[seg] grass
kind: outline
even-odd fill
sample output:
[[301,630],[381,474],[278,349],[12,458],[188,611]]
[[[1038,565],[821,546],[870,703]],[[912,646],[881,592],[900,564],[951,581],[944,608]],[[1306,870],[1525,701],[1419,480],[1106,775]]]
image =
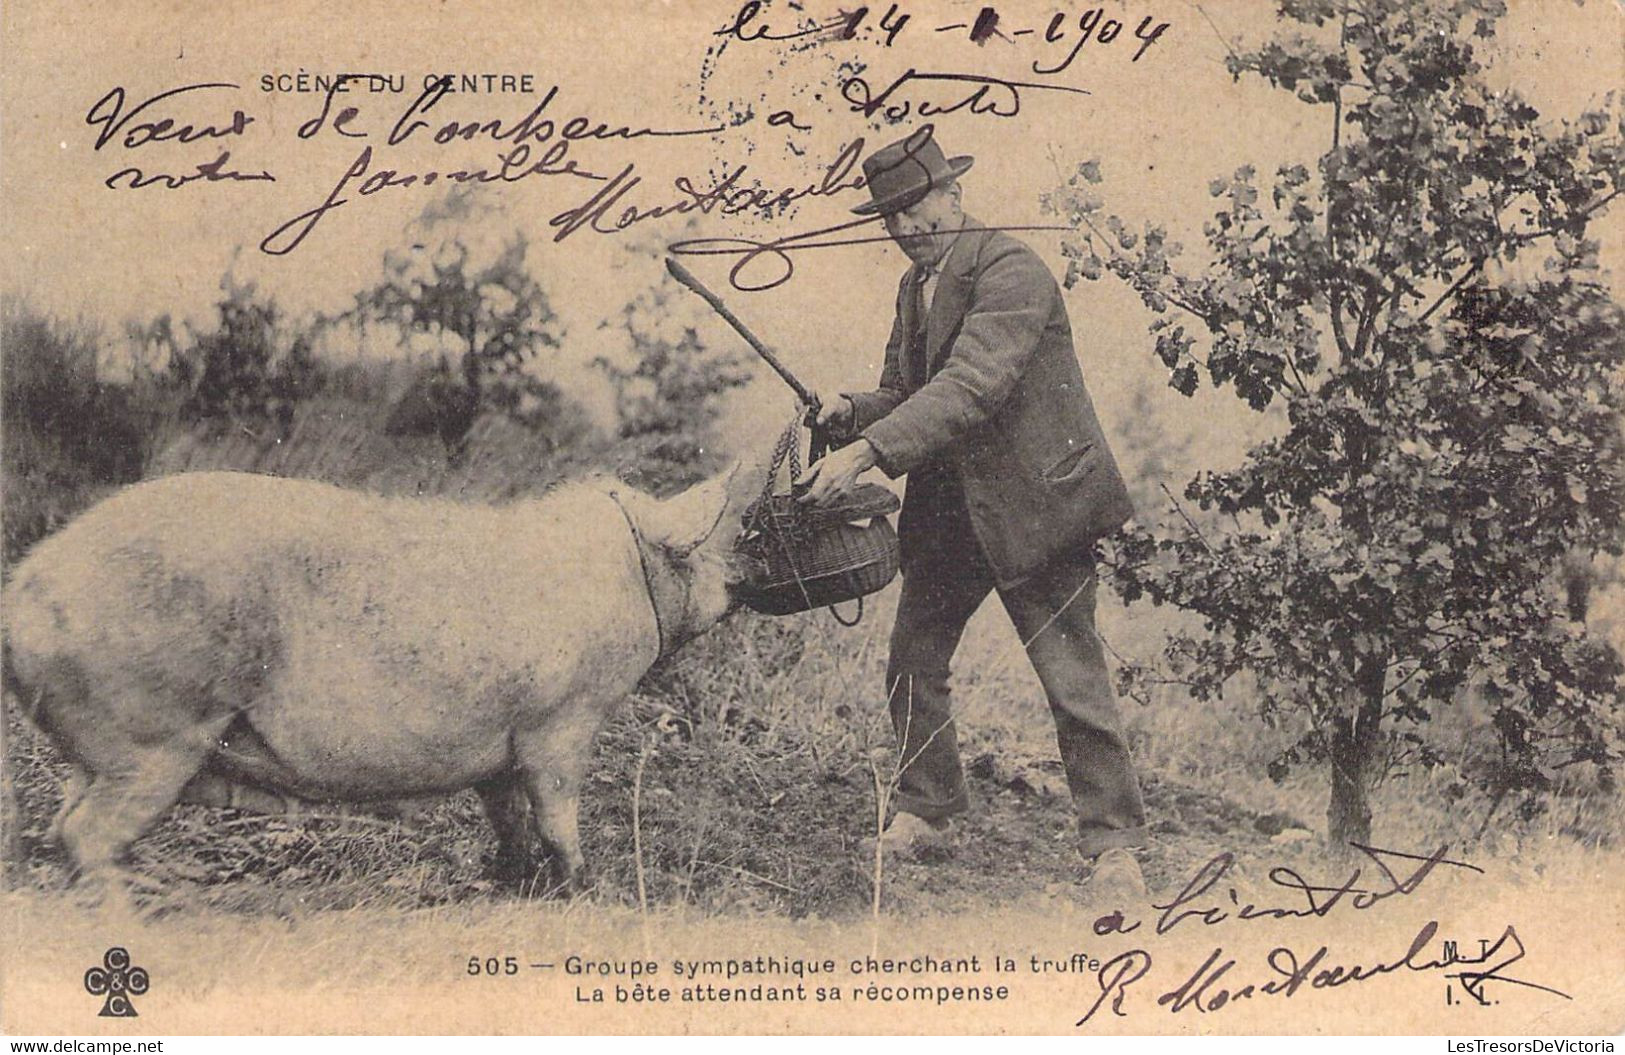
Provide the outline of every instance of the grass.
[[[159,918],[118,925],[168,956],[167,976],[201,989],[246,966],[283,988],[372,986],[456,977],[459,956],[588,940],[648,950],[702,935],[706,947],[728,947],[731,934],[767,935],[775,948],[815,948],[824,940],[874,948],[911,941],[918,920],[949,936],[978,920],[1081,921],[1070,805],[1039,683],[998,604],[987,604],[972,622],[955,662],[956,710],[973,807],[951,846],[923,860],[877,865],[862,843],[876,831],[877,801],[896,762],[881,687],[896,586],[873,598],[859,627],[843,629],[822,612],[776,620],[743,613],[655,669],[599,736],[583,802],[582,831],[596,887],[578,901],[536,900],[493,885],[483,873],[494,842],[471,792],[420,805],[404,820],[342,811],[292,819],[181,805],[134,846],[135,867],[168,885]],[[1155,838],[1144,859],[1153,890],[1173,890],[1218,852],[1236,853],[1242,882],[1260,884],[1273,864],[1323,875],[1328,857],[1320,835],[1327,791],[1323,772],[1302,769],[1276,784],[1265,767],[1301,730],[1263,727],[1243,693],[1201,704],[1167,685],[1145,700],[1122,702]],[[1488,741],[1472,706],[1445,713],[1435,730],[1454,746],[1442,767],[1395,775],[1376,792],[1376,844],[1418,852],[1445,844],[1514,885],[1613,869],[1625,818],[1621,797],[1575,780],[1526,805],[1491,802],[1463,781]],[[227,467],[322,477],[373,490],[497,499],[540,490],[578,463],[499,421],[477,423],[464,458],[453,467],[432,441],[385,440],[337,391],[301,407],[284,442],[270,446],[241,435],[182,431],[147,457],[148,473]],[[4,772],[13,789],[0,918],[12,941],[36,946],[30,970],[100,942],[107,926],[75,907],[66,860],[44,835],[60,798],[61,762],[6,700]],[[7,428],[7,556],[101,494],[105,480],[64,470],[65,448],[39,432]],[[1152,659],[1163,639],[1165,612],[1123,609],[1103,595],[1098,621],[1112,651],[1125,659]]]
[[[804,1006],[776,1018],[594,1010],[574,1004],[575,979],[550,974],[511,983],[466,977],[469,957],[671,959],[758,954],[841,958],[1004,949],[1022,957],[1114,948],[1091,931],[1094,913],[1073,882],[1069,810],[1043,707],[998,620],[979,618],[960,660],[977,692],[963,695],[962,730],[974,810],[952,848],[928,860],[888,863],[879,890],[860,840],[872,832],[876,789],[870,771],[890,765],[889,735],[877,696],[887,612],[847,632],[820,616],[734,620],[656,672],[599,737],[582,819],[597,886],[576,901],[523,896],[488,884],[481,871],[494,846],[472,795],[452,796],[406,822],[355,817],[291,820],[183,805],[136,846],[137,868],[168,877],[172,897],[157,918],[133,920],[87,913],[75,903],[62,857],[42,839],[55,794],[50,746],[13,723],[7,769],[17,776],[25,825],[0,898],[0,927],[25,955],[0,956],[0,988],[21,1008],[40,979],[76,977],[115,934],[164,985],[155,1019],[168,1033],[275,1026],[295,1030],[517,1031],[662,1029],[894,1029],[907,1019],[852,1010],[841,1019]],[[1617,920],[1618,904],[1581,908],[1611,889],[1622,860],[1612,841],[1625,819],[1617,798],[1553,794],[1534,818],[1511,813],[1481,835],[1483,803],[1453,799],[1449,773],[1403,775],[1379,789],[1377,844],[1417,852],[1448,843],[1490,877],[1441,875],[1408,914],[1487,927],[1513,921],[1530,937],[1541,982],[1565,981],[1547,973],[1559,936],[1565,956],[1606,958],[1608,925],[1574,934],[1538,928],[1540,904],[1564,904],[1592,921]],[[1217,853],[1234,852],[1243,897],[1267,890],[1268,869],[1287,866],[1308,877],[1341,875],[1314,833],[1296,840],[1271,837],[1282,813],[1316,825],[1325,793],[1311,773],[1279,787],[1261,776],[1269,755],[1236,703],[1202,709],[1171,699],[1126,707],[1157,838],[1146,859],[1152,887],[1167,897]],[[1342,918],[1312,935],[1386,952],[1383,929]],[[965,1028],[1060,1029],[1070,1025],[999,1007]],[[1158,957],[1199,963],[1208,937],[1190,929],[1158,946]],[[1317,1028],[1366,1031],[1373,1022],[1317,1016]],[[1597,1032],[1595,1002],[1571,1032]],[[1027,977],[1029,1009],[1051,995]],[[1142,1009],[1133,1029],[1165,1028]],[[1415,929],[1408,915],[1389,915],[1390,927]],[[1227,932],[1222,940],[1242,944],[1258,937]]]
[[[649,905],[711,916],[865,917],[874,906],[873,868],[861,842],[875,830],[876,773],[893,771],[891,736],[880,696],[890,592],[856,630],[841,629],[821,613],[775,620],[743,614],[656,669],[599,736],[583,802],[584,847],[595,872],[594,906],[633,910]],[[482,876],[493,845],[474,796],[468,793],[429,803],[406,821],[346,813],[287,819],[182,804],[136,846],[137,867],[164,876],[208,910],[247,914],[362,910],[403,911],[509,899]],[[880,905],[885,912],[958,911],[1069,885],[1075,871],[1069,805],[1046,705],[1014,637],[991,604],[974,622],[958,658],[961,738],[974,807],[952,851],[927,862],[901,862],[889,868]],[[1123,701],[1156,839],[1146,861],[1152,883],[1170,883],[1222,849],[1261,859],[1278,855],[1284,845],[1321,852],[1317,837],[1289,845],[1275,839],[1284,828],[1314,835],[1326,796],[1319,773],[1304,772],[1277,786],[1262,775],[1277,746],[1261,734],[1239,700],[1200,707],[1171,695],[1146,705]],[[1577,788],[1548,795],[1527,818],[1506,806],[1488,826],[1489,801],[1460,794],[1457,774],[1448,767],[1396,777],[1378,790],[1377,844],[1412,850],[1448,843],[1464,852],[1520,862],[1562,845],[1578,852],[1607,851],[1622,825],[1619,798]],[[11,712],[7,765],[19,795],[19,854],[6,864],[12,889],[56,895],[68,888],[66,863],[44,835],[59,796],[59,767],[49,744]],[[1136,613],[1106,613],[1119,629],[1126,633]]]

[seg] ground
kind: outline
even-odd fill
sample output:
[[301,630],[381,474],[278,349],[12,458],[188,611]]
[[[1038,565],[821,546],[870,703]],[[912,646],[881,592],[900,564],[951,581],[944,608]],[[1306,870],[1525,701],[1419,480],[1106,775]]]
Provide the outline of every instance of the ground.
[[[672,743],[654,750],[645,767],[640,802],[648,895],[658,903],[702,903],[714,911],[759,911],[838,918],[871,911],[873,859],[861,843],[875,826],[875,784],[867,765],[788,766],[725,774],[693,767],[707,748]],[[483,868],[495,848],[475,798],[465,792],[399,821],[331,806],[324,817],[285,818],[182,804],[136,847],[136,866],[212,906],[243,912],[276,911],[281,904],[342,909],[381,898],[401,909],[520,895],[486,879]],[[885,887],[889,909],[951,912],[1037,893],[1059,894],[1078,886],[1071,811],[1058,761],[1012,767],[988,751],[966,758],[972,805],[949,844],[918,859],[887,859]],[[1280,816],[1254,813],[1217,795],[1150,777],[1144,787],[1155,838],[1143,857],[1149,883],[1165,887],[1219,851],[1263,852],[1283,826]],[[599,879],[590,899],[637,905],[630,785],[636,772],[638,724],[630,711],[605,731],[583,805],[586,850]],[[66,890],[70,877],[66,858],[45,836],[61,795],[56,784],[62,771],[45,746],[11,714],[20,813],[18,857],[7,867],[11,883],[43,892]]]
[[[45,839],[64,769],[51,745],[6,702],[6,765],[17,807],[0,899],[1,947],[30,950],[26,958],[0,956],[0,986],[16,1008],[57,1006],[112,940],[130,946],[164,983],[166,1022],[181,1032],[232,1028],[241,1002],[264,990],[300,994],[274,1018],[310,1031],[375,1029],[385,1000],[395,1029],[556,1031],[559,1009],[573,1010],[574,979],[530,977],[475,992],[467,965],[522,958],[746,955],[854,956],[1002,950],[1018,957],[1112,951],[1149,934],[1100,936],[1100,904],[1078,880],[1071,814],[1043,693],[997,603],[973,619],[955,664],[955,704],[972,805],[949,846],[921,860],[888,862],[878,874],[862,842],[874,833],[895,760],[879,688],[895,588],[878,595],[858,628],[840,628],[823,612],[779,619],[740,615],[656,668],[601,731],[583,797],[581,830],[596,885],[575,900],[495,884],[484,876],[494,842],[472,792],[414,806],[400,819],[324,804],[293,818],[180,805],[134,846],[132,866],[164,887],[139,923],[82,908],[62,853]],[[1174,945],[1157,944],[1158,980],[1170,987],[1211,952],[1214,943],[1330,942],[1346,963],[1399,955],[1425,919],[1446,920],[1450,934],[1493,935],[1512,922],[1529,935],[1532,978],[1585,992],[1584,963],[1608,962],[1619,909],[1605,899],[1618,874],[1621,796],[1578,778],[1520,807],[1484,797],[1462,779],[1485,738],[1465,700],[1440,735],[1458,746],[1434,769],[1397,769],[1376,793],[1376,845],[1414,854],[1443,848],[1473,869],[1448,868],[1402,909],[1339,913],[1334,930],[1183,926]],[[1310,765],[1273,781],[1269,764],[1302,730],[1260,723],[1245,692],[1201,703],[1167,687],[1122,706],[1154,837],[1141,859],[1154,897],[1171,900],[1217,854],[1235,856],[1222,890],[1272,906],[1302,898],[1268,882],[1272,868],[1339,884],[1350,869],[1324,841],[1325,775]],[[1071,1029],[1090,979],[1025,977],[1019,997],[977,1029]],[[1154,613],[1101,602],[1101,629],[1115,655],[1150,656],[1162,632]],[[1361,997],[1314,1003],[1316,1028],[1367,1031]],[[1444,986],[1431,976],[1398,980],[1370,999],[1414,998],[1440,1008]],[[764,1028],[753,1010],[741,1016],[659,1019],[661,1029]],[[1139,995],[1137,1017],[1100,1028],[1163,1029],[1154,990]],[[888,1008],[842,1021],[860,1032],[899,1028]],[[631,1028],[614,1009],[567,1021],[598,1031]],[[1579,1033],[1614,1004],[1573,1001]],[[816,1005],[795,1011],[809,1031],[833,1028]],[[1518,1012],[1546,1016],[1569,1003],[1528,999]],[[1260,1028],[1294,1028],[1296,1005]],[[1032,1016],[1051,996],[1064,999],[1053,1019]],[[1269,950],[1227,945],[1256,966]],[[366,992],[366,998],[318,1000],[313,993]],[[1592,906],[1560,916],[1543,906]],[[1366,883],[1386,884],[1368,860]],[[1504,1031],[1536,1028],[1509,1018]]]

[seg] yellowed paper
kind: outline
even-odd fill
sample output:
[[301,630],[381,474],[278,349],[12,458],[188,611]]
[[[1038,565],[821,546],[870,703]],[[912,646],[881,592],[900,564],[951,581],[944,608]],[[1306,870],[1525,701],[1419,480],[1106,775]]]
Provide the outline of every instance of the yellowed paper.
[[[6,573],[86,509],[134,480],[226,469],[322,481],[439,510],[422,521],[318,496],[282,553],[315,536],[364,548],[372,564],[269,564],[239,598],[249,619],[272,603],[333,662],[294,687],[316,719],[297,734],[312,756],[372,736],[380,775],[455,764],[500,690],[439,698],[377,738],[322,705],[358,693],[429,698],[416,650],[456,650],[489,627],[522,627],[503,645],[538,696],[569,703],[624,678],[637,691],[595,703],[606,723],[591,744],[556,739],[584,764],[581,841],[595,884],[577,897],[486,879],[495,842],[469,784],[404,805],[321,803],[287,815],[185,803],[164,810],[132,849],[131,869],[155,885],[93,906],[48,831],[68,762],[11,685],[5,698],[6,888],[0,895],[0,1027],[10,1034],[467,1033],[1616,1034],[1625,1022],[1620,792],[1580,765],[1530,802],[1474,784],[1494,761],[1493,705],[1470,686],[1438,712],[1438,765],[1400,759],[1375,792],[1370,846],[1339,855],[1326,840],[1327,765],[1305,761],[1273,782],[1269,767],[1308,729],[1298,717],[1267,726],[1245,679],[1218,701],[1160,683],[1119,701],[1148,815],[1147,901],[1103,905],[1080,883],[1070,801],[1042,688],[1002,606],[985,603],[956,653],[954,702],[971,803],[949,846],[900,861],[872,852],[896,767],[883,678],[898,585],[869,598],[856,628],[815,612],[777,618],[742,612],[639,677],[671,626],[616,505],[585,501],[535,540],[517,502],[597,472],[667,495],[739,458],[758,468],[795,409],[793,397],[716,312],[665,274],[671,251],[817,393],[869,390],[879,378],[905,259],[877,221],[862,222],[863,158],[929,123],[947,155],[975,158],[960,180],[965,212],[1028,243],[1059,282],[1078,234],[1044,202],[1071,182],[1138,230],[1149,221],[1198,256],[1216,205],[1210,181],[1316,163],[1330,147],[1331,114],[1226,63],[1293,25],[1262,0],[1124,0],[1059,8],[1034,3],[44,4],[7,5],[2,72],[5,368],[80,424],[6,411]],[[1190,476],[1231,466],[1284,420],[1206,385],[1191,399],[1169,389],[1140,296],[1109,274],[1061,294],[1089,392],[1144,522],[1170,515]],[[1625,8],[1526,0],[1477,39],[1491,86],[1514,87],[1549,118],[1579,118],[1621,83]],[[122,545],[217,554],[222,581],[238,581],[233,543],[307,493],[228,488],[195,507],[157,499],[84,551],[73,589],[98,597]],[[402,642],[390,670],[341,660],[348,630],[294,599],[297,575],[387,579],[366,616]],[[1201,620],[1100,590],[1097,624],[1114,663],[1156,663],[1166,635]],[[237,648],[236,623],[199,616],[174,663],[233,700],[259,691],[234,667],[209,680],[209,655]],[[80,646],[107,659],[191,612],[183,595],[168,612],[115,609]],[[1600,560],[1586,622],[1625,649],[1617,568]],[[456,424],[470,348],[500,371]],[[1592,225],[1604,269],[1624,265],[1615,210]],[[44,347],[79,357],[58,375],[37,372]]]

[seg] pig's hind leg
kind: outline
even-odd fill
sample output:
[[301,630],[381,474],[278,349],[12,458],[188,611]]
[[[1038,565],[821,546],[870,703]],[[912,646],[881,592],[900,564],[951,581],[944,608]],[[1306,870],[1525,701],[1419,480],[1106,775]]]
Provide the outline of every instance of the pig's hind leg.
[[129,744],[119,758],[98,760],[95,778],[61,819],[61,839],[91,897],[113,886],[122,892],[134,878],[121,866],[128,847],[180,798],[183,789],[204,765],[214,735],[208,730],[189,730],[155,743]]
[[489,870],[491,877],[501,882],[528,885],[534,882],[537,871],[541,864],[539,850],[532,835],[531,805],[524,781],[517,772],[509,772],[474,785],[497,839],[497,851]]
[[47,838],[52,844],[63,845],[63,828],[65,820],[77,805],[94,781],[94,775],[88,770],[76,764],[71,764],[68,772],[63,778],[61,787],[62,801],[47,832]]

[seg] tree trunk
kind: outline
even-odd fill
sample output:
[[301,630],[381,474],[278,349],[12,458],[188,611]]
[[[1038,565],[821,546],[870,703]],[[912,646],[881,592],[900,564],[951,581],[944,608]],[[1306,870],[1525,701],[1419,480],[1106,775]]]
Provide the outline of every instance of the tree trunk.
[[1345,848],[1351,843],[1370,845],[1372,818],[1370,791],[1380,773],[1382,745],[1381,723],[1386,664],[1368,656],[1362,662],[1356,679],[1358,687],[1350,690],[1349,706],[1332,722],[1331,759],[1331,794],[1327,817],[1329,842],[1335,847]]
[[1369,844],[1372,816],[1369,800],[1369,759],[1351,721],[1340,718],[1336,722],[1331,747],[1331,796],[1327,814],[1329,842],[1335,847],[1345,847],[1350,843]]
[[[1350,843],[1370,844],[1372,813],[1369,798],[1379,762],[1380,728],[1387,664],[1354,643],[1352,629],[1346,627],[1342,650],[1350,683],[1330,729],[1331,794],[1328,809],[1328,840],[1333,850],[1347,852]],[[1351,500],[1342,508],[1341,525],[1362,545],[1372,541],[1372,520],[1360,486],[1371,464],[1372,434],[1358,418],[1345,425],[1345,444]],[[1368,289],[1352,351],[1353,359],[1363,359],[1372,343],[1379,294],[1375,289]]]

